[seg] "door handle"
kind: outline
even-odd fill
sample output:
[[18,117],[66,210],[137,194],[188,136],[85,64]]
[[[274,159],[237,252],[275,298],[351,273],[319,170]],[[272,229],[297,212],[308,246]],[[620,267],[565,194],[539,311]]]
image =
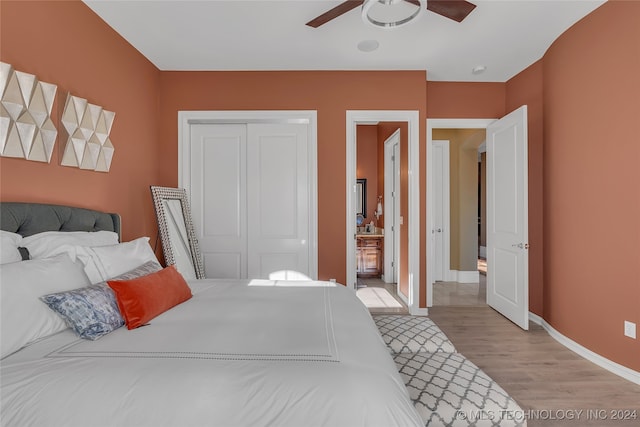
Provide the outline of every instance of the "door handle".
[[518,244],[513,244],[510,246],[515,247],[522,249],[529,249],[530,245],[527,243],[520,243]]

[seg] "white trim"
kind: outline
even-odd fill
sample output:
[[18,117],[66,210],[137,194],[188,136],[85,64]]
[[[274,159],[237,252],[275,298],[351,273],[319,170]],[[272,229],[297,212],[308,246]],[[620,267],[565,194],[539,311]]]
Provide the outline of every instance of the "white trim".
[[[427,132],[426,135],[427,139],[426,148],[426,175],[427,195],[426,206],[427,224],[430,225],[433,217],[433,190],[432,186],[433,180],[432,178],[433,168],[430,163],[431,159],[433,136],[433,129],[442,128],[451,128],[456,129],[471,128],[486,129],[488,125],[495,121],[495,119],[426,119]],[[433,306],[433,279],[430,266],[433,265],[433,255],[434,249],[432,243],[432,239],[427,238],[426,245],[427,268],[426,277],[427,304],[429,307]]]
[[411,312],[411,315],[418,316],[428,316],[429,314],[429,309],[427,308],[419,308]]
[[541,317],[529,311],[529,320],[541,326],[550,336],[570,350],[582,357],[595,364],[625,379],[634,383],[640,385],[640,372],[631,369],[610,360],[588,349],[560,333]]
[[309,197],[309,234],[310,245],[309,262],[310,274],[313,279],[318,279],[318,207],[317,168],[317,110],[278,111],[258,110],[254,111],[178,111],[178,186],[185,189],[189,194],[191,185],[189,172],[191,158],[190,154],[191,124],[216,123],[295,123],[308,124],[308,159],[309,181],[308,185]]
[[355,290],[356,286],[356,264],[355,260],[356,248],[355,234],[356,234],[354,214],[355,210],[356,154],[356,128],[358,123],[369,123],[375,121],[407,122],[408,132],[408,194],[408,206],[409,214],[408,229],[409,243],[408,265],[409,287],[408,306],[410,314],[416,314],[420,311],[419,307],[420,267],[420,189],[419,170],[419,112],[415,110],[346,110],[346,195],[347,207],[346,212],[347,286]]
[[450,282],[467,283],[479,283],[479,271],[468,271],[448,270],[447,279],[446,281]]
[[396,292],[396,294],[401,301],[405,303],[404,304],[408,306],[408,298],[403,294],[399,292]]

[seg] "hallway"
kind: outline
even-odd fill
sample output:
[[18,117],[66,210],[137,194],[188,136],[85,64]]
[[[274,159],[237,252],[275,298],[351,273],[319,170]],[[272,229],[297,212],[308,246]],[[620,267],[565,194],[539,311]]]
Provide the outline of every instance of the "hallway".
[[486,306],[486,275],[480,274],[478,283],[441,282],[437,282],[433,284],[433,306]]

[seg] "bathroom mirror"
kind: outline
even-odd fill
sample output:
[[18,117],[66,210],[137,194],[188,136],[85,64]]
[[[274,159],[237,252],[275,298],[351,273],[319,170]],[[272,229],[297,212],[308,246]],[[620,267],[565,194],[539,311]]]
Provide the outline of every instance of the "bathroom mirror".
[[356,215],[362,215],[362,217],[366,218],[366,179],[357,179],[356,188]]
[[205,278],[203,265],[199,247],[193,226],[187,195],[185,189],[154,186],[150,186],[157,219],[159,233],[166,265],[175,265],[177,270],[187,279],[201,279]]

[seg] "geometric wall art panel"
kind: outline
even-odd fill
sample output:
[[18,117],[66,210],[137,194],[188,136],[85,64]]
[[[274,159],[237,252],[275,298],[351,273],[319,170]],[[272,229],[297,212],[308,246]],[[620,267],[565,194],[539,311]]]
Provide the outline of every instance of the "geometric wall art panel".
[[0,88],[1,92],[0,105],[0,155],[6,157],[13,157],[42,162],[50,162],[57,135],[57,130],[51,118],[51,113],[57,89],[56,85],[39,81],[34,75],[14,70],[10,64],[0,62]]
[[109,137],[115,116],[114,112],[108,111],[99,106],[90,103],[85,99],[68,94],[61,119],[62,125],[67,137],[61,161],[61,165],[102,172],[109,172],[114,153],[114,147]]

